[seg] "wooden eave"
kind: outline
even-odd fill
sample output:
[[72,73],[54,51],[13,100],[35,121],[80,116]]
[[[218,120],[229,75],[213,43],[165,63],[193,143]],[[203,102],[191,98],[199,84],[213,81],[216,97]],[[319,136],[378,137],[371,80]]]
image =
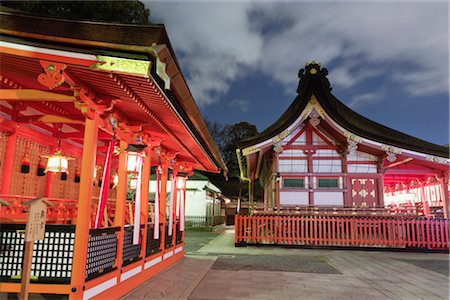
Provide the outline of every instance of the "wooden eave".
[[[449,158],[449,152],[448,148],[431,143],[411,136],[387,127],[366,118],[353,111],[337,99],[331,92],[331,88],[327,76],[327,71],[316,64],[309,64],[305,69],[299,83],[298,94],[296,98],[286,111],[276,122],[256,136],[249,138],[238,143],[239,149],[244,149],[271,139],[281,133],[297,120],[313,95],[317,98],[318,102],[328,115],[338,124],[350,132],[356,134],[361,137],[381,143],[413,151],[445,158]],[[311,69],[315,69],[316,74],[311,74]]]
[[[134,123],[142,123],[146,132],[154,139],[162,139],[162,145],[166,151],[179,153],[177,160],[191,163],[197,169],[217,172],[218,168],[188,129],[167,102],[154,81],[150,78],[114,74],[114,76],[107,72],[100,72],[83,66],[69,65],[66,70],[70,75],[79,80],[100,98],[121,99],[119,103],[114,107]],[[29,83],[38,94],[49,95],[61,94],[64,102],[58,102],[54,105],[65,111],[76,112],[71,116],[78,120],[82,114],[74,108],[73,102],[66,101],[68,87],[64,85],[56,88],[50,92],[43,92],[46,88],[37,83],[37,76],[42,72],[39,60],[29,57],[16,56],[8,54],[1,54],[2,69],[1,74],[8,74],[9,80],[16,82],[22,87],[28,87]],[[129,95],[130,91],[139,97],[152,111],[156,119],[152,119]],[[48,96],[32,102],[31,106],[39,111],[41,102],[47,102]],[[11,89],[8,85],[4,83],[2,87]],[[42,110],[43,115],[47,115],[48,111]],[[120,80],[120,85],[113,79]],[[19,94],[24,90],[18,89]],[[20,121],[25,117],[18,117]],[[125,84],[129,88],[124,88]]]
[[[1,11],[0,16],[2,20],[0,28],[2,39],[13,40],[17,39],[22,40],[27,44],[42,46],[81,53],[98,54],[102,55],[111,53],[117,57],[138,58],[153,61],[160,59],[167,63],[167,72],[171,77],[171,86],[172,94],[167,95],[168,90],[161,90],[166,102],[169,101],[178,114],[184,118],[182,122],[187,129],[210,159],[210,163],[216,166],[208,171],[217,171],[221,169],[227,172],[227,168],[207,128],[196,104],[192,97],[163,25],[147,25],[149,26],[114,24],[94,22],[51,19]],[[161,85],[161,80],[153,68],[152,72],[154,83]]]

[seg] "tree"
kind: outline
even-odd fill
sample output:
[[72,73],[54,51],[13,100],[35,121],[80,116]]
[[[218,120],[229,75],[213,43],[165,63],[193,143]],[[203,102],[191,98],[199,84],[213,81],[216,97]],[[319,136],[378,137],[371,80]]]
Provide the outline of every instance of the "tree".
[[223,143],[224,151],[224,159],[227,164],[229,171],[230,176],[239,177],[240,172],[236,154],[237,144],[240,141],[246,138],[256,135],[258,132],[256,126],[247,122],[241,122],[231,125],[226,125],[223,130],[223,137],[224,141]]
[[67,19],[76,20],[102,21],[107,22],[127,24],[139,24],[144,25],[149,24],[149,20],[150,10],[141,2],[137,0],[131,0],[129,1],[2,1],[1,5],[28,13],[33,15]]
[[242,122],[234,124],[224,125],[206,120],[206,124],[229,170],[229,177],[239,177],[239,168],[237,160],[236,153],[237,143],[242,140],[257,134],[258,132],[256,126],[247,122]]
[[[247,122],[243,122],[227,125],[223,125],[216,122],[212,122],[207,120],[206,124],[226,164],[229,170],[229,181],[227,182],[217,176],[208,175],[211,181],[221,189],[227,196],[239,198],[242,196],[248,195],[248,183],[239,181],[240,173],[236,154],[237,142],[257,134],[258,132],[256,126]],[[262,190],[256,186],[257,192],[258,195],[262,195]]]

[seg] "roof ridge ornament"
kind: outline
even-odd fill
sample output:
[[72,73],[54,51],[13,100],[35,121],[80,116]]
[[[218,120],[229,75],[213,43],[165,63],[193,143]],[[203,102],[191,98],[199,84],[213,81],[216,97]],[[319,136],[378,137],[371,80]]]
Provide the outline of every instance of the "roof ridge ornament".
[[305,88],[307,80],[308,79],[322,78],[325,79],[326,85],[329,89],[330,92],[331,90],[330,84],[327,78],[328,72],[329,71],[325,68],[321,68],[321,63],[317,63],[314,61],[310,62],[312,63],[306,63],[304,68],[301,68],[298,73],[299,82],[297,90],[297,93],[301,93],[301,91]]

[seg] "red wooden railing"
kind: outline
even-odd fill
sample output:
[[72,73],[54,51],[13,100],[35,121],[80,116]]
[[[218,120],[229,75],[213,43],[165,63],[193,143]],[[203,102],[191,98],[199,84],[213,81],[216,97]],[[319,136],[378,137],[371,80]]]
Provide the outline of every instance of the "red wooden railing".
[[434,219],[398,217],[355,216],[310,215],[235,215],[235,244],[262,244],[295,245],[365,247],[400,248],[435,249],[446,249],[450,248],[449,237],[449,219]]

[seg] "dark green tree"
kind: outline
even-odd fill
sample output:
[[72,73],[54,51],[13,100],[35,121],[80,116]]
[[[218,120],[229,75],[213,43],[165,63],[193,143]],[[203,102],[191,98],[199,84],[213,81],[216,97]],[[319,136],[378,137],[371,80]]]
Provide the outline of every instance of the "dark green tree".
[[[239,177],[240,173],[236,155],[237,143],[239,141],[252,136],[258,133],[256,126],[247,122],[243,122],[227,125],[223,125],[216,122],[206,121],[207,126],[226,163],[229,170],[228,176],[229,180],[225,182],[223,177],[214,176],[210,175],[208,176],[216,186],[217,185],[227,196],[239,198],[244,198],[248,197],[248,183],[244,182],[240,182]],[[262,191],[259,186],[254,186],[258,189],[257,193],[260,197],[262,195]]]
[[223,154],[229,170],[229,176],[235,177],[239,177],[240,172],[236,154],[237,144],[240,141],[246,138],[256,135],[258,132],[256,126],[247,122],[241,122],[232,125],[228,125],[224,126],[222,135],[223,139]]
[[144,25],[149,24],[149,20],[150,10],[141,2],[137,0],[131,0],[127,1],[2,1],[0,5],[22,11],[29,14],[40,16],[76,20],[100,21],[107,22],[127,24],[139,24]]

